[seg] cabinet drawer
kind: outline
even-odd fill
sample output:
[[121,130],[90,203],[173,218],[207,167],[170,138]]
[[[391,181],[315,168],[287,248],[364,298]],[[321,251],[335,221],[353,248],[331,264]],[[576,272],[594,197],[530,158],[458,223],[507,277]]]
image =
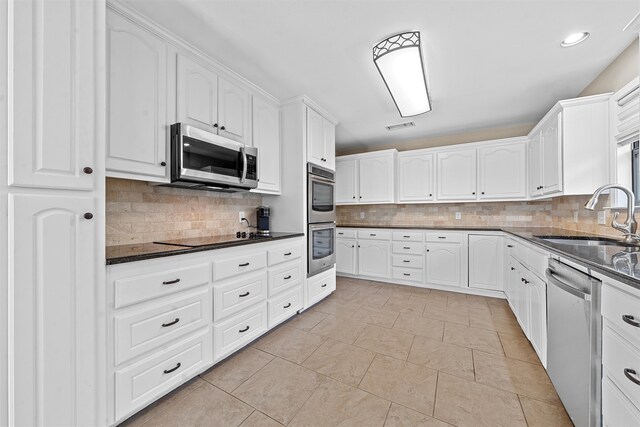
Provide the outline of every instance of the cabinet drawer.
[[605,377],[602,384],[602,411],[603,425],[606,427],[619,427],[640,426],[640,411],[631,404],[623,395],[616,386],[610,379]]
[[392,275],[394,279],[405,280],[415,282],[422,283],[423,279],[423,269],[399,268],[392,268]]
[[393,241],[407,241],[424,242],[424,232],[408,231],[394,231],[393,234]]
[[606,375],[610,377],[627,398],[640,410],[640,385],[636,384],[625,375],[625,369],[629,369],[635,372],[628,373],[634,379],[640,380],[640,350],[634,347],[611,328],[606,320],[603,330],[602,353],[602,359],[603,369]]
[[337,228],[337,238],[348,238],[353,239],[357,238],[357,231],[353,229],[347,229]]
[[115,308],[119,308],[143,301],[155,298],[194,287],[204,285],[210,283],[210,264],[206,263],[188,267],[163,271],[155,273],[120,279],[115,280],[114,284],[115,292]]
[[235,313],[258,302],[266,299],[267,289],[267,272],[263,271],[238,278],[220,285],[214,285],[213,291],[214,297],[214,321],[217,321]]
[[267,330],[267,302],[265,301],[221,323],[214,326],[214,359],[217,361],[255,339]]
[[453,242],[461,243],[463,240],[463,235],[459,233],[455,233],[445,232],[440,233],[428,232],[425,236],[427,242],[442,242],[455,243]]
[[244,273],[258,270],[266,267],[267,263],[267,254],[265,250],[264,252],[255,252],[226,259],[214,260],[213,265],[213,279],[216,281]]
[[531,271],[533,272],[542,279],[546,280],[545,272],[548,266],[549,258],[548,254],[528,247],[527,263]]
[[272,328],[283,321],[296,314],[302,307],[302,286],[298,286],[287,291],[273,299],[268,301],[268,327]]
[[317,276],[310,278],[307,283],[308,293],[308,302],[310,306],[321,300],[336,289],[336,283],[335,270],[333,269],[326,273],[322,273]]
[[412,254],[419,255],[423,253],[423,244],[419,242],[393,242],[392,246],[392,250],[394,254]]
[[268,265],[271,266],[279,264],[288,261],[300,258],[301,254],[301,243],[297,241],[297,243],[289,245],[271,249],[268,252]]
[[364,230],[358,230],[357,235],[358,239],[384,240],[391,240],[392,235],[391,231],[385,230],[366,229]]
[[116,419],[121,419],[146,405],[195,375],[211,363],[211,341],[210,332],[208,328],[197,335],[181,343],[175,345],[153,356],[131,366],[120,370],[115,373]]
[[423,268],[424,263],[423,256],[415,255],[392,255],[392,264],[394,267],[411,268]]
[[209,323],[211,309],[209,288],[198,293],[150,308],[129,313],[125,315],[116,314],[114,318],[115,328],[115,353],[116,365],[152,349],[174,340]]
[[269,277],[268,294],[270,298],[281,292],[295,285],[300,283],[301,277],[301,263],[297,262],[269,271]]
[[[635,346],[640,348],[640,327],[630,324],[634,322],[640,322],[640,299],[629,293],[624,292],[612,286],[605,283],[602,287],[602,297],[601,308],[603,317],[607,319],[616,329],[621,335]],[[626,316],[627,322],[622,318]]]

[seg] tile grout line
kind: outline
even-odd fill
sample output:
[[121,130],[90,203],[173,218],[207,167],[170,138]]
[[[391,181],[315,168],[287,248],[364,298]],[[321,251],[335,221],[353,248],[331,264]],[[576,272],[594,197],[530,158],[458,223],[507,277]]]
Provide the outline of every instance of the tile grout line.
[[325,375],[316,372],[307,368],[303,368],[323,377],[322,378],[322,379],[305,400],[296,411],[291,418],[287,423],[281,423],[288,426],[295,418],[301,410],[311,398],[315,393],[329,377]]
[[530,426],[530,424],[527,418],[526,411],[525,413],[524,408],[522,404],[521,395],[517,394],[519,404],[524,418],[527,425],[528,426]]

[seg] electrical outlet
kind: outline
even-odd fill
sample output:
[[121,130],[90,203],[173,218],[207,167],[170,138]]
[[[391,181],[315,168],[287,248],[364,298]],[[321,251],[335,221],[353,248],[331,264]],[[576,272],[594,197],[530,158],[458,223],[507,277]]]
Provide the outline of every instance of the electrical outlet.
[[574,223],[578,223],[578,211],[574,211],[573,220]]
[[455,215],[455,219],[457,220],[461,220],[461,212],[456,212]]
[[247,218],[245,216],[245,212],[241,211],[240,213],[239,211],[239,222],[241,223],[243,222],[243,218]]
[[364,219],[365,217],[365,212],[360,212],[360,219]]
[[604,225],[606,222],[606,213],[603,209],[602,211],[598,211],[598,224]]

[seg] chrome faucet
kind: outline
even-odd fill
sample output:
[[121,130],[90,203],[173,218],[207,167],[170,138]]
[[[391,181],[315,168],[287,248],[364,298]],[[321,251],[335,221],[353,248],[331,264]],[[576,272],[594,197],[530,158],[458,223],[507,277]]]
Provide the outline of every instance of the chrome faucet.
[[624,242],[629,243],[635,243],[640,240],[640,236],[636,234],[638,224],[635,219],[635,197],[633,192],[626,186],[618,184],[607,184],[596,189],[589,201],[584,205],[585,209],[594,210],[596,204],[601,193],[606,190],[613,189],[618,189],[624,192],[627,197],[627,217],[625,223],[621,224],[617,222],[619,212],[614,212],[611,226],[615,229],[624,233]]

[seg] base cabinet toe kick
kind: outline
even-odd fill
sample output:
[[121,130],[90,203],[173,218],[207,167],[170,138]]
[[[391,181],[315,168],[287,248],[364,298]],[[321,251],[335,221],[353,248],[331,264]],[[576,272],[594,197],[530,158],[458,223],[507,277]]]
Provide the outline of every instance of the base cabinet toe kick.
[[302,236],[276,241],[112,265],[107,266],[108,311],[109,315],[108,352],[109,425],[116,425],[177,387],[203,372],[309,306],[320,301],[335,290],[335,268],[308,279],[303,275],[305,246]]

